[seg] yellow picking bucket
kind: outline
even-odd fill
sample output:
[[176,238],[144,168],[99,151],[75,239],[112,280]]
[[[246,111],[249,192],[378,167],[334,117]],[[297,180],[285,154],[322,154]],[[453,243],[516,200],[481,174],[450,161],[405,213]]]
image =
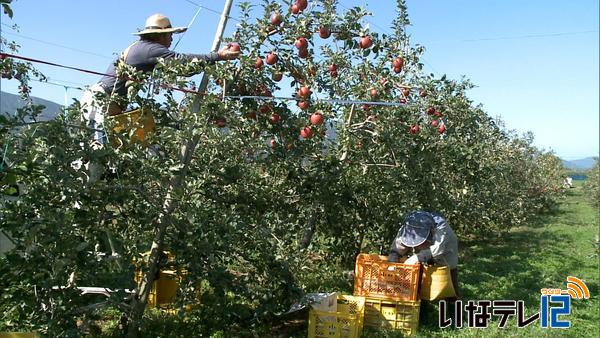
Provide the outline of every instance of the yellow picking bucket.
[[457,296],[453,286],[450,269],[448,266],[439,266],[425,265],[422,270],[420,296],[424,300],[437,300]]
[[[176,301],[177,294],[181,283],[187,275],[187,270],[177,268],[174,255],[167,251],[163,251],[160,258],[161,262],[161,267],[155,279],[152,284],[152,288],[149,295],[148,302],[148,306],[169,310],[174,310],[173,306]],[[144,276],[142,269],[142,265],[147,263],[150,255],[150,251],[141,254],[141,258],[133,260],[136,267],[134,278],[134,281],[139,285]],[[185,305],[185,310],[190,311],[196,305],[200,303],[200,292],[199,288],[195,295],[195,303]]]
[[[113,131],[118,134],[127,133],[129,136],[129,131],[134,130],[133,134],[131,136],[130,142],[138,142],[145,143],[146,139],[151,133],[155,131],[155,123],[153,115],[150,109],[146,108],[140,108],[112,116],[108,117],[116,122],[113,128]],[[122,145],[123,142],[119,140]]]

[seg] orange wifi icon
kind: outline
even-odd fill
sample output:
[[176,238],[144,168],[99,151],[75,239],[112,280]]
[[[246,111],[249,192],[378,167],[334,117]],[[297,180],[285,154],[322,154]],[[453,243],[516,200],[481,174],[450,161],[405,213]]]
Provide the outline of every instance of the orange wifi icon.
[[568,276],[567,279],[567,290],[564,290],[574,299],[589,299],[590,295],[589,290],[587,286],[583,281],[576,277]]

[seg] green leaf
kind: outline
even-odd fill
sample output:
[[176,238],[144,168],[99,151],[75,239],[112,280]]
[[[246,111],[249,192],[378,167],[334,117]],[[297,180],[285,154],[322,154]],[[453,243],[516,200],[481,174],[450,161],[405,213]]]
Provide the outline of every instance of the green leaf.
[[11,19],[13,16],[13,12],[9,5],[4,3],[2,5],[4,13],[8,15]]

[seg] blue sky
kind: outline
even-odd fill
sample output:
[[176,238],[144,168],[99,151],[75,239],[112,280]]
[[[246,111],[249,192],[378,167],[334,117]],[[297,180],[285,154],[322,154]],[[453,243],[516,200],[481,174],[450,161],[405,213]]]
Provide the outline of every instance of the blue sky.
[[[500,116],[508,128],[520,133],[531,131],[535,136],[534,144],[541,149],[552,150],[565,160],[599,155],[599,0],[506,0],[502,1],[462,0],[407,0],[412,43],[425,46],[425,70],[438,76],[445,74],[456,80],[464,76],[478,86],[469,92],[470,97],[492,116]],[[15,15],[12,21],[2,14],[2,36],[21,45],[20,55],[101,72],[105,71],[114,56],[137,38],[131,33],[143,27],[146,17],[157,12],[168,15],[175,26],[187,26],[199,7],[195,4],[204,6],[190,30],[184,35],[176,50],[182,52],[207,52],[210,48],[219,17],[224,1],[182,0],[56,0],[50,1],[28,0],[13,0]],[[366,1],[341,0],[342,7],[366,6],[374,15],[366,20],[371,29],[383,33],[388,32],[395,8],[395,0]],[[97,76],[38,64],[39,69],[54,82],[76,87],[93,84],[98,80]],[[61,103],[80,97],[81,92],[72,88],[66,90],[61,86],[33,82],[32,94]],[[0,88],[4,91],[16,93],[15,81],[0,80]],[[231,19],[225,34],[230,35],[237,21]],[[19,24],[20,32],[13,32],[9,26]],[[237,11],[234,7],[231,16],[236,17]]]

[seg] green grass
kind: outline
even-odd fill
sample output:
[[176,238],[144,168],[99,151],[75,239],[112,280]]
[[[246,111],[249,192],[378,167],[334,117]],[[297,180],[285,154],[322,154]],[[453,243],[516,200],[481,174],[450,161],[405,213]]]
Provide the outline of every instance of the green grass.
[[490,327],[486,329],[465,328],[461,329],[439,329],[437,320],[438,309],[437,304],[423,304],[427,311],[422,318],[418,336],[469,337],[491,336],[516,337],[589,337],[600,336],[599,261],[594,243],[599,232],[599,211],[591,206],[583,194],[580,183],[575,188],[569,190],[565,199],[552,214],[544,215],[536,222],[523,227],[513,229],[497,238],[461,243],[461,255],[459,277],[463,301],[472,300],[489,300],[512,299],[525,301],[527,316],[539,312],[540,288],[555,288],[566,289],[566,276],[574,276],[584,280],[590,290],[591,298],[587,300],[573,299],[571,303],[571,315],[560,317],[571,321],[571,329],[543,329],[537,321],[525,328],[517,328],[515,319],[511,318],[504,329],[498,328],[495,320],[490,322]]

